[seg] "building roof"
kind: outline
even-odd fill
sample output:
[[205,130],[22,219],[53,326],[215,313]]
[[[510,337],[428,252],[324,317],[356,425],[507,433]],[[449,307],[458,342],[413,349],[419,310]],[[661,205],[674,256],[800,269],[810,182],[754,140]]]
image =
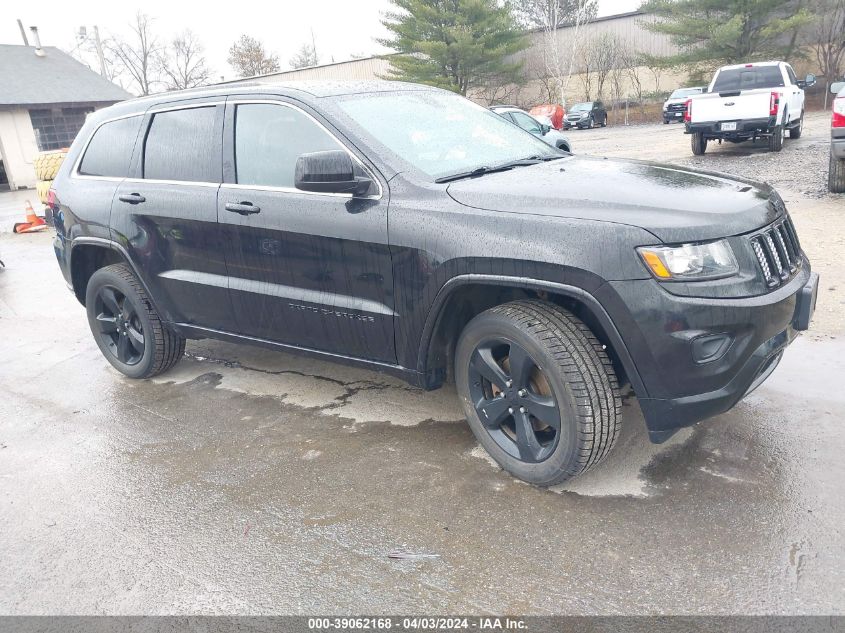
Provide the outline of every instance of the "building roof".
[[17,105],[21,106],[80,103],[111,103],[131,98],[131,94],[101,76],[70,56],[55,47],[43,47],[44,56],[35,55],[35,47],[19,45],[0,45],[0,106]]

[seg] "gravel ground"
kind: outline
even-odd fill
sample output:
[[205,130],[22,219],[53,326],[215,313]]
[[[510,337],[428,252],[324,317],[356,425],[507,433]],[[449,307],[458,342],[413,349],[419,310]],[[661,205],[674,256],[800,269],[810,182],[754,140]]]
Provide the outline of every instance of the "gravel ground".
[[660,124],[620,127],[568,132],[576,152],[621,156],[654,160],[707,170],[741,175],[799,193],[806,197],[821,199],[827,198],[843,200],[842,196],[827,193],[827,178],[830,137],[830,114],[823,111],[806,114],[804,131],[800,140],[786,139],[783,152],[777,153],[768,152],[766,140],[736,144],[709,142],[705,156],[693,156],[690,147],[690,136],[683,134],[683,126],[679,124]]
[[786,139],[783,151],[776,153],[769,152],[764,142],[719,145],[711,142],[704,156],[692,156],[689,137],[678,124],[655,124],[624,127],[614,126],[567,133],[577,153],[635,158],[670,163],[681,166],[736,175],[768,183],[777,188],[787,204],[814,269],[822,276],[816,315],[811,329],[807,334],[812,340],[822,340],[845,336],[845,207],[845,195],[828,193],[827,178],[830,137],[830,115],[824,111],[806,114],[803,136],[798,140]]

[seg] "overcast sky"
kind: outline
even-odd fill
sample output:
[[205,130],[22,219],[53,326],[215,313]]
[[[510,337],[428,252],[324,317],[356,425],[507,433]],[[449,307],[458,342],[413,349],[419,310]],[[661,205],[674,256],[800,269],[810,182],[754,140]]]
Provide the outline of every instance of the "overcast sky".
[[[98,25],[102,37],[114,34],[124,35],[138,8],[155,20],[155,32],[163,39],[168,39],[187,28],[193,30],[203,44],[214,77],[235,78],[226,60],[229,47],[242,34],[248,34],[262,41],[270,52],[278,54],[281,68],[287,69],[289,60],[305,42],[310,42],[312,29],[321,63],[348,60],[354,55],[370,55],[385,52],[373,39],[386,35],[380,23],[381,14],[390,6],[389,0],[312,0],[280,1],[238,0],[234,2],[182,2],[175,0],[116,1],[112,0],[3,0],[4,8],[0,17],[0,44],[22,44],[16,18],[22,19],[32,44],[28,26],[38,25],[42,43],[68,50],[77,46],[76,34],[80,26]],[[599,0],[600,16],[635,10],[640,0]]]

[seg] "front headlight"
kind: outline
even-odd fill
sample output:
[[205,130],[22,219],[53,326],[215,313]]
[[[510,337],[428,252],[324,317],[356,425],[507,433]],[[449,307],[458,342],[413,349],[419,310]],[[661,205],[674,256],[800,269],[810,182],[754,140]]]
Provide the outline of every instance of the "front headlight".
[[714,242],[673,246],[641,247],[637,249],[650,272],[658,279],[664,281],[692,281],[722,278],[736,274],[739,270],[735,257],[726,239]]

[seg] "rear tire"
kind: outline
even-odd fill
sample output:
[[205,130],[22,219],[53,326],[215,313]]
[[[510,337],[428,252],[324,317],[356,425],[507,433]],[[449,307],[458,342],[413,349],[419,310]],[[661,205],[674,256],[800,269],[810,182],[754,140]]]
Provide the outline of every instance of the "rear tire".
[[783,125],[778,125],[773,128],[769,139],[769,150],[775,152],[780,152],[782,149],[786,131]]
[[707,144],[707,140],[702,133],[696,132],[691,135],[691,147],[693,155],[702,155],[706,152]]
[[518,301],[495,307],[476,316],[461,333],[455,356],[455,376],[459,395],[471,429],[480,443],[502,468],[522,480],[541,486],[550,486],[580,474],[598,463],[607,456],[619,434],[621,421],[621,405],[617,377],[605,349],[585,324],[568,311],[553,304],[537,301]]
[[168,370],[180,360],[184,353],[185,339],[165,328],[142,285],[127,264],[116,264],[99,269],[91,276],[86,289],[86,309],[90,328],[99,348],[108,361],[119,371],[130,378],[148,378]]
[[828,187],[830,192],[835,193],[845,193],[845,159],[837,159],[832,152],[830,153],[829,166]]
[[601,127],[605,127],[607,126],[608,116],[605,114],[602,120]]

